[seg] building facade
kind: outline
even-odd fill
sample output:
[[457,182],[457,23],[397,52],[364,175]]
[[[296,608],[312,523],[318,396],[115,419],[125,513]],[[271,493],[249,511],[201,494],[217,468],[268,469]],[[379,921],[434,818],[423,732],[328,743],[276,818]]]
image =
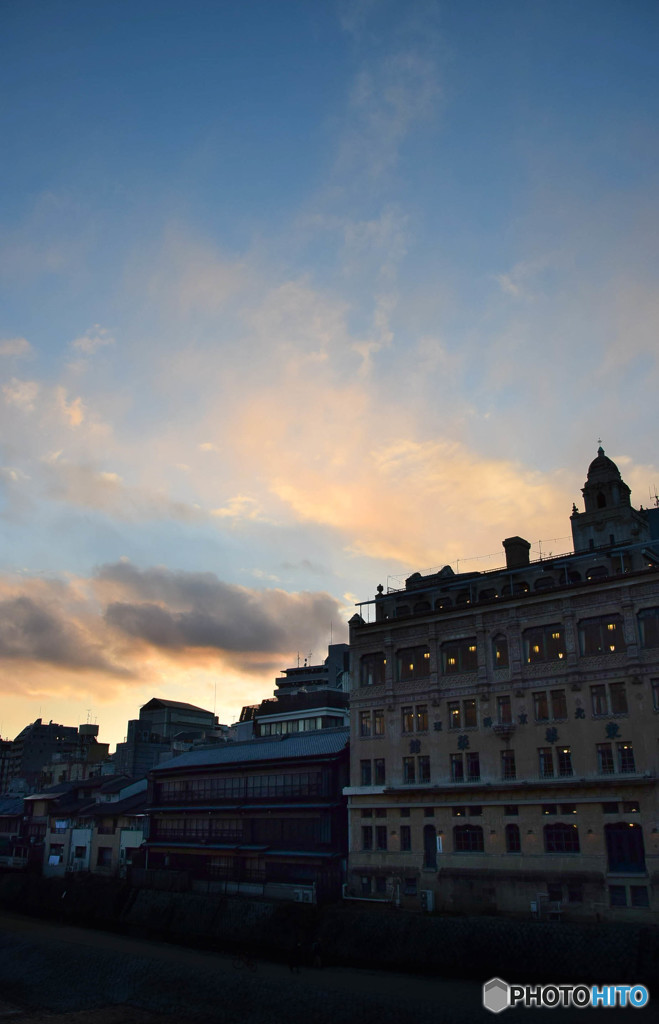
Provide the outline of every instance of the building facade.
[[449,912],[552,913],[574,918],[650,920],[659,910],[659,812],[657,783],[659,732],[659,509],[635,509],[616,465],[599,449],[583,489],[584,509],[571,512],[574,553],[530,562],[530,543],[517,536],[504,541],[506,567],[491,572],[455,574],[449,566],[428,576],[412,575],[400,591],[379,592],[351,621],[351,748],[349,896],[387,900]]
[[328,728],[335,728],[349,725],[349,646],[345,644],[335,644],[328,647],[328,656],[322,664],[314,665],[306,664],[286,669],[277,679],[273,697],[264,699],[260,704],[243,707],[239,722],[232,729],[236,740],[310,732]]
[[347,853],[346,802],[342,792],[348,781],[348,727],[266,738],[191,751],[156,767],[150,774],[144,885],[149,883],[149,871],[178,873],[194,889],[315,902],[339,897],[344,879]]
[[219,742],[223,740],[225,727],[221,727],[214,713],[188,703],[159,698],[153,698],[140,708],[139,719],[128,721],[126,741],[117,744],[114,759],[117,772],[136,778],[144,777],[148,771],[178,746],[184,750],[195,742]]

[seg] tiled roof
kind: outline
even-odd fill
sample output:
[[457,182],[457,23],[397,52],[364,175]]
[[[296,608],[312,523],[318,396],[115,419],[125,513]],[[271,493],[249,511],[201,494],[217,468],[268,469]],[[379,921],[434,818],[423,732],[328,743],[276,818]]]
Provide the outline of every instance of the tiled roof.
[[209,748],[188,752],[158,765],[153,772],[168,771],[177,768],[233,764],[330,755],[338,753],[346,747],[349,737],[349,727],[343,727],[277,737],[270,737],[266,739],[224,744]]

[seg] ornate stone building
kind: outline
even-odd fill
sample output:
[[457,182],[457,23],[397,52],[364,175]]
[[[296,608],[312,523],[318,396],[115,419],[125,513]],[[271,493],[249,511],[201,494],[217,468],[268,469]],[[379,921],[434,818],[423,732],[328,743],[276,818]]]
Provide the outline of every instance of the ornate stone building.
[[449,566],[431,575],[413,574],[400,591],[379,592],[351,621],[351,784],[349,788],[350,846],[348,895],[459,912],[486,912],[650,920],[659,908],[659,815],[657,782],[659,722],[659,509],[636,510],[618,468],[599,448],[583,490],[585,510],[571,513],[574,553],[530,561],[530,544],[518,536],[504,540],[506,567],[492,572],[454,573]]

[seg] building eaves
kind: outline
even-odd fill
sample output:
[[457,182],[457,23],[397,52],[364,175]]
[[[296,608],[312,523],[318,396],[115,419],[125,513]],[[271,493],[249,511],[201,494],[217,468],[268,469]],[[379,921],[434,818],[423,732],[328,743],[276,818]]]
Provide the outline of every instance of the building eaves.
[[300,734],[291,734],[259,740],[252,740],[189,752],[160,764],[151,770],[155,773],[183,768],[238,765],[243,763],[286,760],[298,758],[327,756],[340,753],[348,744],[350,730],[347,726]]

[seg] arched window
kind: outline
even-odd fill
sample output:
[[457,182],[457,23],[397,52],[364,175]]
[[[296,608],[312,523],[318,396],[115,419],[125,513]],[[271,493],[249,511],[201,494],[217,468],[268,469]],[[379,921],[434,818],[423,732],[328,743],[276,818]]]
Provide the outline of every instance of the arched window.
[[454,844],[454,852],[484,852],[483,828],[479,826],[467,825],[462,826],[455,826],[453,830]]
[[562,823],[553,823],[544,827],[544,844],[546,853],[576,853],[580,852],[578,829],[576,825],[570,825]]
[[605,508],[607,503],[605,495],[601,492],[599,492],[596,499],[598,508]]
[[506,849],[506,853],[521,853],[521,839],[519,826],[515,824],[508,824],[505,829]]
[[602,579],[608,577],[608,568],[605,566],[597,566],[588,570],[586,574],[586,579],[591,580]]
[[429,601],[421,601],[414,604],[413,610],[414,614],[420,614],[431,610],[431,607]]
[[552,589],[556,586],[556,582],[553,576],[549,575],[544,575],[535,580],[534,586],[534,591],[544,591]]

